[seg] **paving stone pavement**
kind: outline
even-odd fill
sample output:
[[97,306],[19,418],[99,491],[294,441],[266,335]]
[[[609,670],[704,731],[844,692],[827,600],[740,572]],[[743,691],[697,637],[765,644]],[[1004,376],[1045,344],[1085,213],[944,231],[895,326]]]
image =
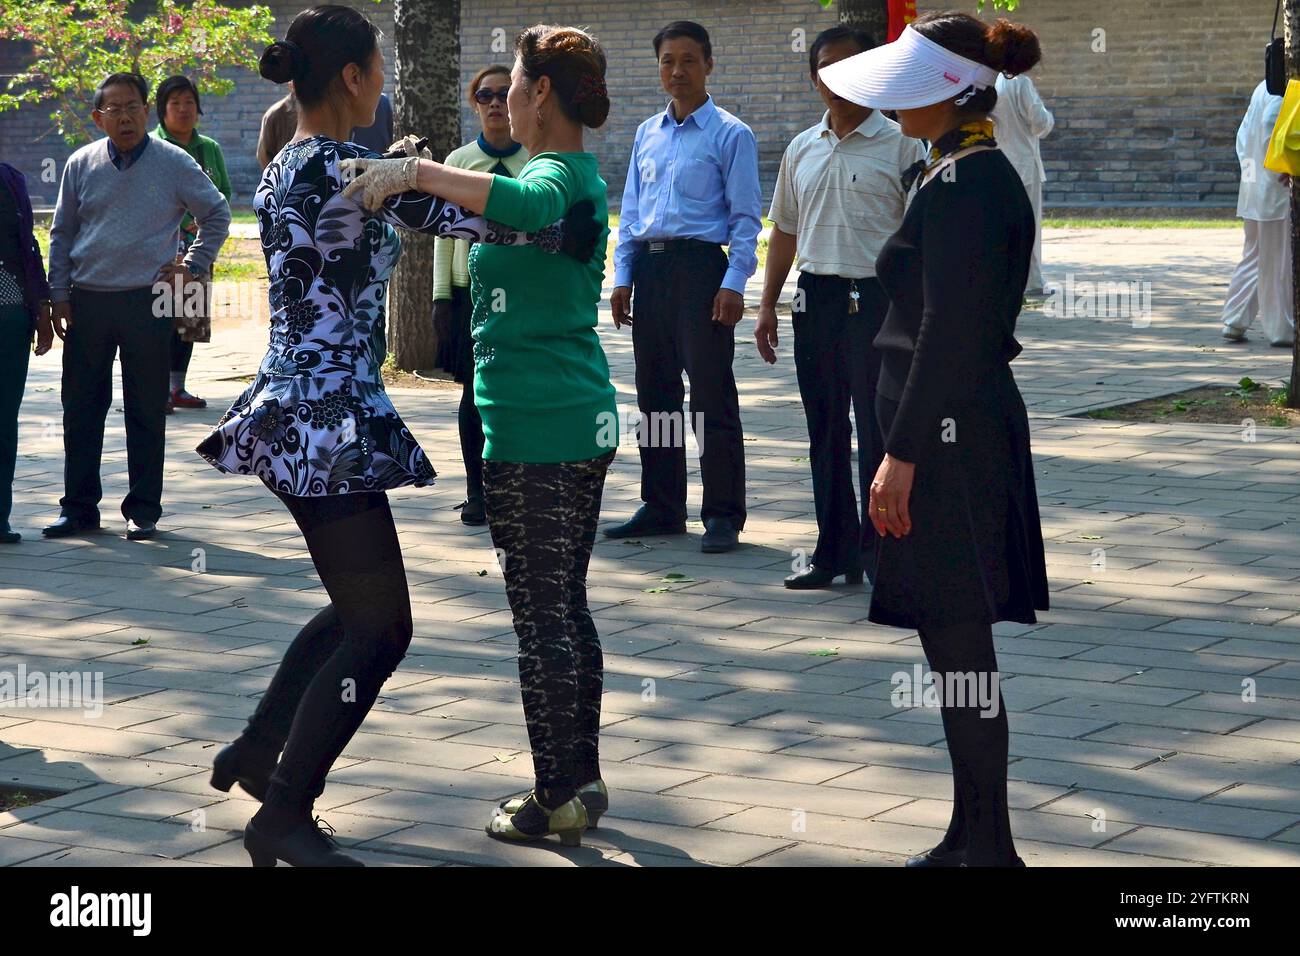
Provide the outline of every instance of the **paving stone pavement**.
[[[495,803],[527,787],[531,769],[516,682],[513,631],[486,530],[462,527],[453,508],[463,492],[453,390],[394,391],[394,399],[441,473],[437,487],[392,494],[411,585],[417,636],[379,703],[334,769],[318,811],[369,865],[896,865],[941,837],[950,810],[948,761],[936,710],[891,707],[891,675],[924,663],[915,633],[868,624],[865,588],[796,593],[780,587],[795,550],[815,544],[806,437],[787,335],[776,368],[757,360],[749,320],[738,331],[737,367],[747,439],[750,518],[738,553],[701,555],[698,523],[687,538],[597,543],[590,576],[592,606],[607,649],[603,752],[614,808],[579,849],[501,845],[481,832]],[[1023,315],[1015,372],[1029,405],[1053,605],[1036,626],[998,625],[997,645],[1011,724],[1010,802],[1019,851],[1031,866],[1294,865],[1300,861],[1300,450],[1295,433],[1261,426],[1247,442],[1240,426],[1132,424],[1068,417],[1085,409],[1247,375],[1274,384],[1287,374],[1289,353],[1259,340],[1225,346],[1214,321],[1241,240],[1240,230],[1050,230],[1045,239],[1049,280],[1150,282],[1151,321]],[[212,407],[170,419],[163,535],[137,545],[113,530],[84,540],[43,541],[37,529],[56,514],[61,488],[57,355],[33,360],[22,424],[14,522],[27,539],[0,551],[0,671],[92,671],[103,676],[103,713],[10,706],[0,709],[0,783],[69,792],[0,816],[0,863],[8,865],[248,865],[239,838],[254,801],[209,789],[206,773],[216,748],[237,734],[298,626],[326,601],[293,523],[258,481],[219,475],[191,451],[255,366],[266,332],[250,322],[197,349],[192,383]],[[603,518],[621,520],[638,501],[636,448],[624,447],[609,476]],[[115,520],[126,471],[119,391],[106,440],[104,517]],[[605,314],[601,330],[622,402],[634,408],[630,336],[614,331]]]

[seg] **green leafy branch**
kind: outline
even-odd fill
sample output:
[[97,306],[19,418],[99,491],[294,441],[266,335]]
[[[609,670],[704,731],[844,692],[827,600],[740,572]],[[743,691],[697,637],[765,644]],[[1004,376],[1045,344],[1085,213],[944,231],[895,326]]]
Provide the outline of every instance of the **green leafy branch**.
[[191,77],[207,94],[224,95],[233,89],[235,81],[218,73],[227,66],[251,68],[271,39],[272,14],[268,6],[229,7],[207,0],[157,0],[156,11],[138,21],[127,18],[128,0],[0,0],[0,38],[28,43],[32,57],[27,69],[13,76],[0,93],[0,112],[47,101],[54,106],[49,119],[68,145],[77,145],[98,135],[89,119],[94,90],[106,75],[120,71],[140,72],[153,87],[167,76],[180,73]]

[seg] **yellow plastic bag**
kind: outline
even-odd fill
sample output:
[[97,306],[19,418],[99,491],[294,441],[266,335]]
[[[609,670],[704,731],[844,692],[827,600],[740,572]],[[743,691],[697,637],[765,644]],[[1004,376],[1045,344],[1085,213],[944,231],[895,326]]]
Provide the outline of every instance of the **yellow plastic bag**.
[[1280,173],[1300,175],[1300,80],[1293,78],[1288,81],[1280,111],[1271,136],[1264,164],[1265,168]]

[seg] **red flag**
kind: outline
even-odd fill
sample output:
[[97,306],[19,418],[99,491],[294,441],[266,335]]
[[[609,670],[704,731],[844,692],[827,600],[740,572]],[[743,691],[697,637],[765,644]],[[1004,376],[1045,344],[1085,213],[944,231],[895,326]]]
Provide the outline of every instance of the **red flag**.
[[892,42],[898,38],[906,25],[917,18],[916,5],[915,0],[888,0],[888,31],[887,42]]

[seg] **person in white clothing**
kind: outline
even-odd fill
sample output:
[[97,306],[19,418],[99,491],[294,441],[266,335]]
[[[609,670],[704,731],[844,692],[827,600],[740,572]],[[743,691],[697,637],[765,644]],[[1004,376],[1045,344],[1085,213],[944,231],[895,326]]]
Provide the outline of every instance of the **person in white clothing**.
[[1030,294],[1042,292],[1044,284],[1041,266],[1042,191],[1046,176],[1040,154],[1039,141],[1054,129],[1054,116],[1046,108],[1032,80],[1022,74],[1011,78],[999,74],[996,80],[997,101],[991,116],[994,122],[994,133],[998,146],[1016,170],[1024,184],[1034,210],[1036,231],[1027,289]]
[[1284,98],[1269,94],[1263,81],[1256,88],[1237,134],[1236,149],[1242,171],[1237,214],[1242,219],[1245,233],[1243,255],[1232,276],[1222,316],[1224,339],[1242,343],[1258,312],[1264,332],[1274,347],[1291,347],[1295,333],[1289,212],[1290,177],[1264,168],[1264,162],[1272,132]]

